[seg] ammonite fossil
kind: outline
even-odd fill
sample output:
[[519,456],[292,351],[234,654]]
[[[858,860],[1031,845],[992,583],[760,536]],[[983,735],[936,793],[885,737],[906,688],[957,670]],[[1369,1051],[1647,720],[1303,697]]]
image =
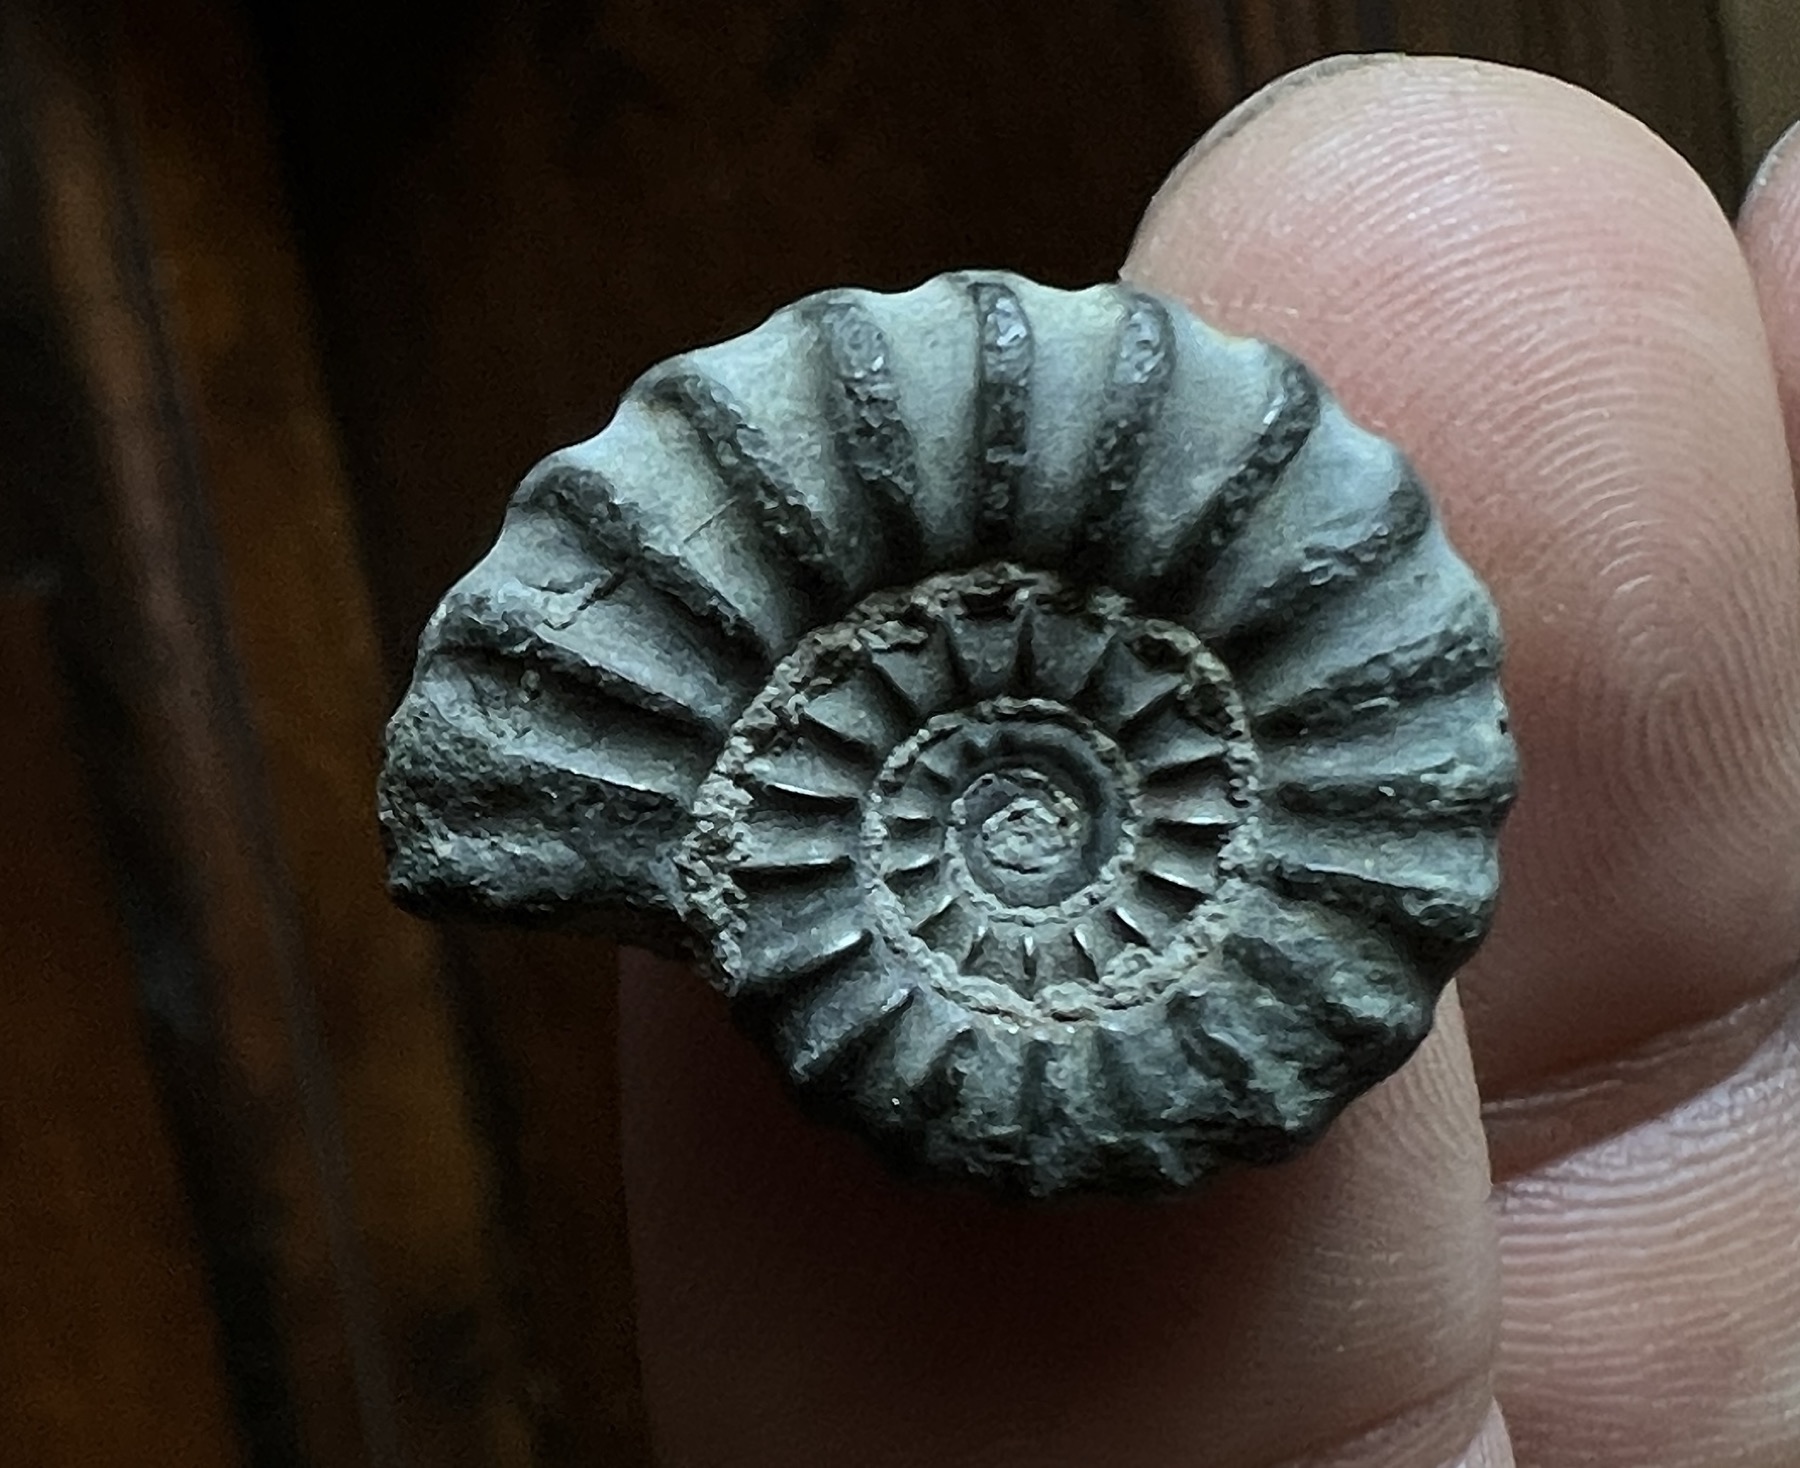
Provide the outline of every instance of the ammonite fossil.
[[1120,284],[1067,293],[1000,273],[966,272],[894,296],[844,289],[804,299],[743,337],[663,363],[632,387],[603,433],[542,461],[513,498],[497,546],[448,596],[425,629],[415,681],[391,724],[381,800],[395,894],[418,910],[597,920],[624,938],[697,958],[813,1109],[855,1126],[905,1168],[1029,1195],[1180,1189],[1232,1163],[1280,1160],[1306,1144],[1355,1096],[1402,1064],[1427,1032],[1440,989],[1485,933],[1497,891],[1496,834],[1516,781],[1497,673],[1501,642],[1491,599],[1445,540],[1425,491],[1400,451],[1353,424],[1305,366],[1271,345],[1221,335],[1172,302]]

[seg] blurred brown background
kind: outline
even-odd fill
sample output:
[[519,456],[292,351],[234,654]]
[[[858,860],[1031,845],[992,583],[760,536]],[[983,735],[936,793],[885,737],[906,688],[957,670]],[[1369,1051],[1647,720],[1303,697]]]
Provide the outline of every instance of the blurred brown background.
[[1592,87],[1660,130],[1733,206],[1753,158],[1800,100],[1787,0],[1107,0],[673,5],[642,0],[267,3],[8,0],[0,10],[0,694],[0,1457],[19,1465],[644,1465],[652,1461],[636,1381],[616,1135],[610,951],[593,941],[426,929],[386,905],[371,799],[380,730],[434,599],[490,542],[507,489],[543,451],[593,432],[640,368],[686,345],[746,328],[790,297],[837,282],[894,288],[957,265],[1002,265],[1063,285],[1111,276],[1159,179],[1230,103],[1291,66],[1343,49],[1454,51],[1536,67]]

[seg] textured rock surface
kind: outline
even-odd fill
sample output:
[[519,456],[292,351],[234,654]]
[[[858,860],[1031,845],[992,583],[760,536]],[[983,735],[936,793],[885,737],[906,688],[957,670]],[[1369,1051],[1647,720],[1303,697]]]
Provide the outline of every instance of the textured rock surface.
[[1516,778],[1496,676],[1501,642],[1490,598],[1441,536],[1427,496],[1398,450],[1353,425],[1305,368],[1269,345],[1221,336],[1174,304],[1122,286],[1057,292],[1008,275],[968,272],[892,296],[844,290],[801,301],[742,338],[662,364],[635,384],[604,433],[544,460],[515,495],[497,546],[447,597],[424,632],[414,684],[392,722],[380,799],[396,896],[416,909],[591,922],[701,962],[813,1109],[858,1127],[903,1167],[1034,1196],[1182,1188],[1229,1164],[1290,1156],[1417,1047],[1443,984],[1484,935],[1496,893],[1495,838]]

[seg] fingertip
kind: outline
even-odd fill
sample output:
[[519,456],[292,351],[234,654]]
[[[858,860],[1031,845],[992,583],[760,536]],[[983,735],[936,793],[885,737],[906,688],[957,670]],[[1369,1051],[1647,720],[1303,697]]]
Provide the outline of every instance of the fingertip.
[[[1202,135],[1175,166],[1157,196],[1179,191],[1183,180],[1207,156],[1289,97],[1346,73],[1403,62],[1407,59],[1402,52],[1343,53],[1324,57],[1287,72],[1238,102]],[[1154,214],[1157,204],[1153,199],[1149,212]]]
[[[1793,502],[1761,318],[1729,223],[1696,173],[1639,122],[1581,89],[1531,73],[1466,60],[1403,58],[1288,89],[1177,174],[1148,211],[1125,268],[1129,278],[1176,296],[1225,329],[1274,340],[1312,363],[1356,418],[1402,445],[1434,490],[1452,539],[1493,589],[1508,633],[1507,685],[1524,763],[1522,797],[1506,832],[1507,892],[1490,942],[1466,974],[1465,994],[1484,1082],[1509,1089],[1712,1016],[1769,987],[1799,949],[1800,685],[1789,649],[1800,636]],[[1800,290],[1787,290],[1773,311],[1782,320]]]

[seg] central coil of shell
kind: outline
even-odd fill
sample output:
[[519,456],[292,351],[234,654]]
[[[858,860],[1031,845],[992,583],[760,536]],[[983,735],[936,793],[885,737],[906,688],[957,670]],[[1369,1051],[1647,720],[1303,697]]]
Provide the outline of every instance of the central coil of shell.
[[826,967],[890,982],[883,969],[920,976],[945,1001],[1003,1024],[1090,1020],[1158,998],[1176,973],[1156,960],[1180,936],[1188,946],[1207,943],[1207,905],[1251,858],[1256,757],[1244,713],[1224,668],[1183,628],[1135,615],[1118,595],[1070,588],[1049,575],[1003,566],[933,578],[905,592],[878,596],[803,644],[747,712],[698,799],[684,875],[734,987],[755,987],[770,973]]
[[663,364],[633,387],[604,433],[550,457],[522,485],[495,551],[454,590],[428,626],[413,687],[392,723],[382,797],[395,891],[412,904],[528,917],[583,912],[667,949],[686,941],[813,1107],[865,1133],[904,1167],[1030,1194],[1181,1188],[1227,1164],[1289,1156],[1418,1045],[1442,985],[1485,933],[1496,891],[1495,837],[1516,777],[1497,680],[1500,634],[1488,594],[1446,543],[1423,488],[1398,450],[1353,424],[1305,368],[1270,345],[1221,336],[1172,303],[1124,286],[1063,293],[1002,274],[965,273],[895,296],[841,290],[798,303],[745,337]]

